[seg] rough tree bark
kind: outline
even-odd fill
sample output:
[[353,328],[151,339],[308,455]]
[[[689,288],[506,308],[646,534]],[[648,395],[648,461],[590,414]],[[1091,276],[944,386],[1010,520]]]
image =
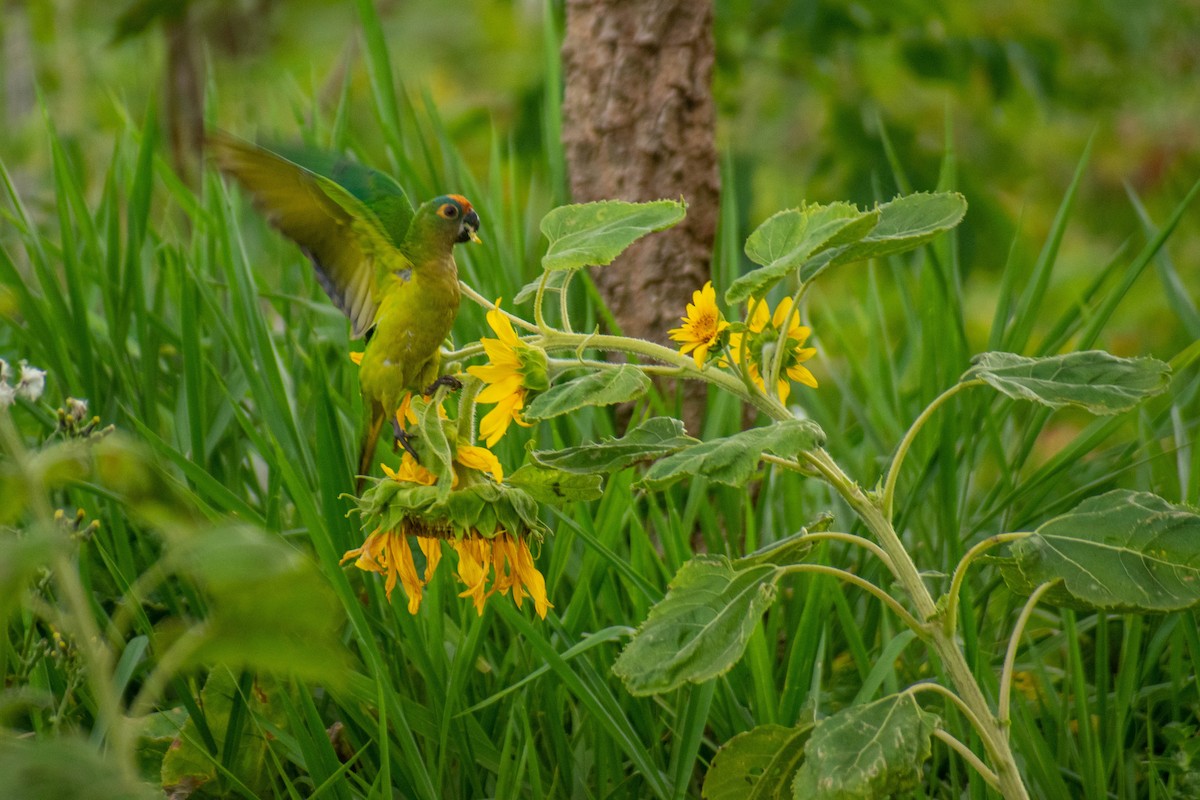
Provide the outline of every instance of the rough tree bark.
[[[717,220],[720,182],[715,138],[715,111],[711,85],[714,56],[712,0],[566,0],[566,34],[562,50],[565,84],[563,136],[573,197],[578,202],[606,199],[637,201],[684,197],[688,204],[688,215],[678,227],[643,239],[595,277],[599,289],[626,334],[666,343],[668,328],[676,327],[692,292],[709,278]],[[696,432],[701,405],[690,397],[685,410],[689,429]]]

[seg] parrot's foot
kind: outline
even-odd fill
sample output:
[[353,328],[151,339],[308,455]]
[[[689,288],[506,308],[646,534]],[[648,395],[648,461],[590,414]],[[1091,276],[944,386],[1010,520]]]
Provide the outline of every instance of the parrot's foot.
[[426,396],[430,396],[434,394],[439,387],[444,386],[449,387],[452,391],[456,391],[462,388],[463,384],[460,380],[452,375],[442,375],[433,382],[422,392]]
[[400,425],[398,421],[393,420],[393,429],[395,445],[401,447],[419,464],[420,460],[418,455],[412,444],[413,436],[406,432]]

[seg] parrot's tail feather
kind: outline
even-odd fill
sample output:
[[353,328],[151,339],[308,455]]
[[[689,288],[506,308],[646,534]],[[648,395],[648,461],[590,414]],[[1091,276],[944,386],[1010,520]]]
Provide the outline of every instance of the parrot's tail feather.
[[382,407],[377,404],[372,404],[370,415],[362,441],[356,485],[356,493],[361,494],[367,476],[372,468],[376,446],[385,418]]

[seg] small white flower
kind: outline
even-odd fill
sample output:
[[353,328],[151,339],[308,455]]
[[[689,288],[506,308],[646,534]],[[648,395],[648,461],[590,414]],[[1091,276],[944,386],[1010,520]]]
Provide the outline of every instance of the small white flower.
[[88,401],[85,399],[80,400],[69,396],[66,401],[67,411],[70,417],[78,423],[82,421],[88,414]]
[[8,408],[14,404],[16,395],[16,390],[5,381],[0,381],[0,408]]
[[8,363],[5,359],[0,359],[0,383],[8,384],[10,376],[10,368]]
[[15,394],[32,402],[38,400],[44,392],[45,384],[45,371],[28,365],[23,359],[20,363],[20,377],[15,390]]

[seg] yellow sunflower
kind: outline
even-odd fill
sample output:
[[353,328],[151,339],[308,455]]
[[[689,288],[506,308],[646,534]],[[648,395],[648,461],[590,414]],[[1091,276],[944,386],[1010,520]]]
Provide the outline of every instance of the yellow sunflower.
[[681,344],[680,351],[684,355],[692,352],[697,368],[702,367],[710,351],[718,342],[722,333],[730,325],[723,318],[717,306],[715,291],[710,280],[701,289],[693,292],[693,302],[687,305],[687,314],[681,318],[683,326],[667,331],[671,339]]
[[781,402],[786,402],[790,392],[790,379],[815,389],[819,384],[813,375],[802,363],[812,358],[816,352],[815,348],[803,347],[811,333],[811,328],[799,324],[798,315],[792,313],[791,297],[782,299],[772,315],[765,300],[758,299],[753,302],[745,332],[731,332],[729,346],[734,362],[740,364],[744,356],[748,358],[747,369],[753,382],[765,392],[763,371],[770,369],[777,347],[784,346],[780,372],[776,382],[775,391]]
[[478,402],[497,405],[480,420],[480,433],[489,448],[494,446],[503,436],[512,422],[528,427],[521,415],[528,391],[541,391],[548,388],[545,353],[539,348],[528,345],[517,336],[510,321],[499,309],[501,301],[497,299],[495,308],[487,313],[487,322],[498,337],[480,339],[489,358],[489,364],[468,367],[467,372],[488,384],[476,398]]

